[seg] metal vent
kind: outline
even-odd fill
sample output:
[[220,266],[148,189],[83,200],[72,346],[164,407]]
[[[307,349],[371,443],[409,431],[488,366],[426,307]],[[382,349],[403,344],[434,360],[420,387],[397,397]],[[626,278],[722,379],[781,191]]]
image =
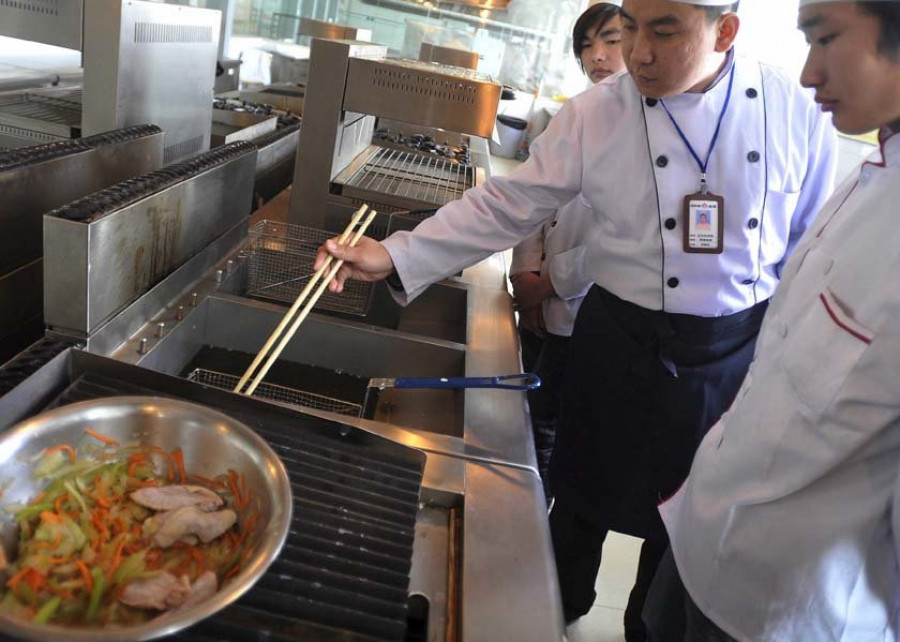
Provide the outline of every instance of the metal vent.
[[174,144],[165,148],[164,153],[164,163],[167,164],[187,157],[202,151],[204,146],[205,136],[197,136]]
[[389,89],[404,93],[436,98],[447,101],[471,104],[475,104],[478,87],[458,80],[442,79],[431,74],[427,75],[408,70],[384,68],[376,68],[372,77],[372,82],[375,86]]
[[13,9],[44,15],[55,16],[59,15],[59,0],[0,0],[0,7],[7,7]]
[[207,43],[212,42],[212,27],[202,25],[185,25],[145,22],[135,22],[134,43]]

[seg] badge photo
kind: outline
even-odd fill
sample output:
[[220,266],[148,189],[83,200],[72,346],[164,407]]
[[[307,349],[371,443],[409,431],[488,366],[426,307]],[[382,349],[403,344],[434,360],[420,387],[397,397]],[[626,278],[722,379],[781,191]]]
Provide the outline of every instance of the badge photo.
[[700,193],[685,197],[684,208],[684,251],[688,253],[708,253],[715,254],[723,252],[724,219],[724,199],[720,196],[709,193]]

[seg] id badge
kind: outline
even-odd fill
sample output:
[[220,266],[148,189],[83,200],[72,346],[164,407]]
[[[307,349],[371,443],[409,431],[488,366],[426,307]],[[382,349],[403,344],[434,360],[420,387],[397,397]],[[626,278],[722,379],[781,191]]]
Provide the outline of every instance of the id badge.
[[719,254],[723,252],[724,218],[724,201],[723,197],[710,193],[698,193],[684,197],[684,252],[689,253],[700,253]]

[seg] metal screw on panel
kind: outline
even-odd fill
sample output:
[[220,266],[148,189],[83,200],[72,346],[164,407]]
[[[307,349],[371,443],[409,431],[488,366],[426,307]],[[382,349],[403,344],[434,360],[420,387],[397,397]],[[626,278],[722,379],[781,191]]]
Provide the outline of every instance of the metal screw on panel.
[[224,271],[220,269],[216,270],[215,277],[216,282],[217,284],[221,284],[224,278]]
[[157,338],[161,338],[163,337],[165,333],[165,329],[166,325],[165,322],[158,322],[157,325],[156,336]]
[[191,300],[190,304],[193,309],[197,306],[198,298],[198,293],[194,292],[191,296]]
[[139,355],[145,355],[147,351],[147,347],[148,339],[146,338],[141,338],[139,343],[138,352]]
[[226,261],[226,271],[227,273],[231,273],[234,267],[234,261],[230,259]]
[[176,319],[179,322],[183,320],[185,315],[184,306],[180,306],[177,308]]

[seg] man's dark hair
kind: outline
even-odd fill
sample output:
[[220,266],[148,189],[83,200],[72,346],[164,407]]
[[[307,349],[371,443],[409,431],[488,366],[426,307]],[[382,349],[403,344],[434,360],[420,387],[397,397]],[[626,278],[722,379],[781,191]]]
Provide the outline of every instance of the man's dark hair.
[[581,54],[584,49],[583,44],[587,37],[588,32],[602,28],[607,22],[620,13],[619,7],[612,4],[602,2],[591,6],[587,10],[583,12],[574,25],[572,36],[573,41],[572,43],[574,55],[580,62]]
[[711,23],[726,13],[730,13],[737,12],[739,5],[739,0],[729,5],[704,7],[700,7],[706,15],[707,20]]
[[900,62],[900,4],[895,2],[859,1],[857,4],[862,11],[878,18],[881,24],[881,31],[878,43],[878,51],[883,55],[896,62]]

